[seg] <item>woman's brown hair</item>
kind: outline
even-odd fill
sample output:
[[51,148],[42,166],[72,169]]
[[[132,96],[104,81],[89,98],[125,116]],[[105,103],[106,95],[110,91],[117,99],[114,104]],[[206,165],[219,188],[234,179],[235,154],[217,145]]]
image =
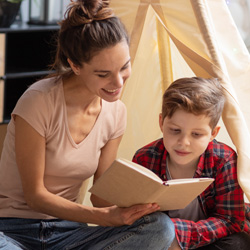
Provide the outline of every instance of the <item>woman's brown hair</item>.
[[56,75],[60,76],[61,75],[71,73],[71,69],[67,60],[68,58],[77,66],[81,67],[83,62],[89,62],[96,53],[103,49],[111,47],[123,41],[129,43],[129,40],[127,32],[124,26],[120,20],[109,6],[109,0],[82,0],[74,1],[72,0],[65,13],[64,18],[60,23],[61,27],[59,33],[57,41],[57,50],[55,60],[52,66],[52,69],[56,70]]

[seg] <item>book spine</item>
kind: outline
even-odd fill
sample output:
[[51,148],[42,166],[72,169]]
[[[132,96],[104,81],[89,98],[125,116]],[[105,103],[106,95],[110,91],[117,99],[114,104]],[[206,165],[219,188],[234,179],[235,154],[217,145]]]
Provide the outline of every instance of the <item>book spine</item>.
[[163,185],[165,186],[169,186],[169,182],[168,184],[167,181],[163,181]]

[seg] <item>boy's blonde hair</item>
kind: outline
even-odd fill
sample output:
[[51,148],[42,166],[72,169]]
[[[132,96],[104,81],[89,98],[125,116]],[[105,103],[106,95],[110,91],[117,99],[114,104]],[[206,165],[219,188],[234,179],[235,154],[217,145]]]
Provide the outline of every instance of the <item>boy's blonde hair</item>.
[[173,82],[168,88],[165,92],[163,96],[162,107],[162,120],[166,117],[171,118],[177,109],[180,109],[195,115],[205,115],[210,118],[210,126],[213,130],[218,122],[221,116],[225,102],[225,98],[224,91],[221,85],[218,80],[214,78],[208,79],[197,77],[191,77],[189,78],[181,78]]

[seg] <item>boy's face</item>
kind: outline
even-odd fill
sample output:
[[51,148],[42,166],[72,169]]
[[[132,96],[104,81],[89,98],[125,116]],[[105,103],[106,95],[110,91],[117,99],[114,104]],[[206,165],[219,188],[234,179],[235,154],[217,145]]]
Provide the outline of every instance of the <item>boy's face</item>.
[[163,133],[163,137],[164,145],[170,156],[170,162],[176,166],[185,167],[196,167],[200,156],[205,150],[207,147],[209,142],[214,139],[217,134],[219,130],[219,125],[213,131],[209,125],[210,121],[210,118],[203,115],[198,116],[188,112],[181,110],[177,110],[171,118],[165,117],[163,121],[160,113],[159,121],[161,130]]

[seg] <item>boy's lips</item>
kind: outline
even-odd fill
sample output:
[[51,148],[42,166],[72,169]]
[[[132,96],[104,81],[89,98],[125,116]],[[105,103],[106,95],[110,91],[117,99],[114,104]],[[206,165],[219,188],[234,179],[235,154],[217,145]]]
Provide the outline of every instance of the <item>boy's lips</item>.
[[186,151],[175,150],[176,154],[180,156],[185,156],[191,153]]

